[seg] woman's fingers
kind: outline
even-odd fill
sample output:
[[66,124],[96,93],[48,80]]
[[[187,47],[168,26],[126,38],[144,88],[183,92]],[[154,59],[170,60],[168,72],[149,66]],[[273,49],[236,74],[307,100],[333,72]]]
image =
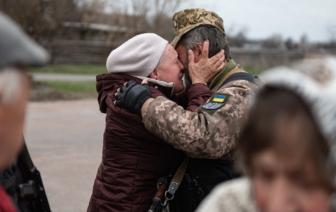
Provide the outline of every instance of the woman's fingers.
[[143,85],[144,84],[148,84],[148,79],[146,78],[142,80],[141,84]]

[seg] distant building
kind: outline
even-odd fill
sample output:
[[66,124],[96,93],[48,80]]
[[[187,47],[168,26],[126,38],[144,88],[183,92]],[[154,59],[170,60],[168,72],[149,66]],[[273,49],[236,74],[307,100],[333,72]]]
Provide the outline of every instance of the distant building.
[[104,24],[91,23],[73,22],[63,22],[62,25],[63,30],[60,30],[60,33],[57,37],[57,39],[72,40],[86,40],[97,41],[114,42],[123,41],[137,34],[141,33],[141,31],[137,31],[133,29],[130,29],[126,27],[116,26],[111,26]]

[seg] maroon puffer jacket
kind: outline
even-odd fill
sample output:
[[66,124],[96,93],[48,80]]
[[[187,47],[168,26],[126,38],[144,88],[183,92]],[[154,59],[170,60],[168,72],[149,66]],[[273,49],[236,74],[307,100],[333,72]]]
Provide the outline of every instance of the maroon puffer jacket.
[[[98,170],[94,184],[93,191],[87,211],[94,212],[98,211],[121,212],[119,211],[137,212],[148,211],[157,189],[156,184],[159,178],[170,173],[174,174],[176,170],[183,160],[186,155],[168,145],[147,131],[144,126],[139,115],[132,114],[126,110],[116,107],[113,103],[115,99],[116,90],[126,81],[133,80],[140,83],[140,79],[131,76],[120,74],[104,74],[97,76],[97,90],[99,94],[98,99],[101,112],[106,113],[106,122],[102,155],[102,161]],[[159,86],[155,86],[150,82],[150,86],[153,97],[162,96],[162,91],[167,90],[164,92],[170,94],[172,89],[164,89]]]

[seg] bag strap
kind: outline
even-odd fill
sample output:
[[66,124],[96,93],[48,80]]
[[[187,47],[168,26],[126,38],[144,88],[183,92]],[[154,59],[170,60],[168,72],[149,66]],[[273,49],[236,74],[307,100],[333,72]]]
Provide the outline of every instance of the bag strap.
[[217,87],[216,85],[213,89],[212,87],[212,91],[217,91],[222,85],[224,81],[225,83],[226,79],[227,79],[232,75],[236,73],[245,72],[238,64],[236,67],[227,73],[224,77],[224,78],[221,79],[217,85]]
[[220,87],[224,86],[223,85],[236,80],[245,80],[250,82],[258,86],[262,85],[261,84],[261,81],[259,77],[258,76],[254,76],[246,72],[237,72],[239,73],[235,73],[230,76],[222,83]]
[[169,187],[168,189],[165,193],[165,201],[162,206],[166,206],[168,202],[169,201],[173,199],[176,191],[177,191],[183,179],[189,163],[191,157],[187,156],[182,163],[174,175],[169,185]]

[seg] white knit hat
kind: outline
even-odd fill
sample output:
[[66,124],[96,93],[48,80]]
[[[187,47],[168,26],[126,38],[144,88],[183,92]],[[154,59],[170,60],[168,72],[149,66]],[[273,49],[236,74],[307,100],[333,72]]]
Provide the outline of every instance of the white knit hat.
[[336,144],[336,58],[330,57],[324,57],[326,58],[306,59],[290,67],[279,67],[268,70],[260,77],[264,85],[259,89],[262,89],[270,85],[274,87],[280,87],[288,89],[299,95],[304,100],[311,111],[324,137],[333,144]]
[[168,43],[168,41],[153,33],[145,33],[136,36],[130,39],[111,52],[107,59],[106,65],[108,73],[121,73],[128,74],[134,76],[138,76],[147,77],[157,66]]

